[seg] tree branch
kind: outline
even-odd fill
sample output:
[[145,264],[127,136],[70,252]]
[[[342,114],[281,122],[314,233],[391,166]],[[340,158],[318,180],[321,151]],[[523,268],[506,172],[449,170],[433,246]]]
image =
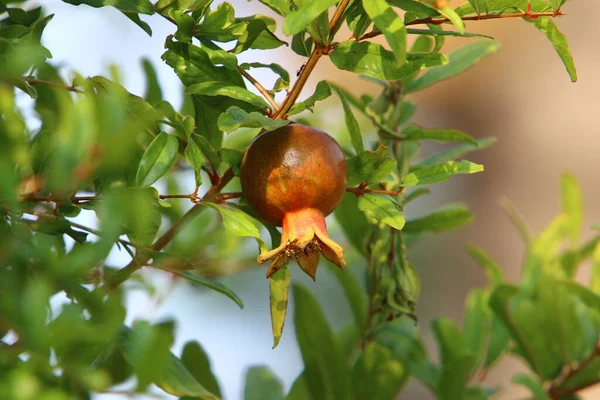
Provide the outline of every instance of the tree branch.
[[[462,21],[473,21],[488,20],[510,18],[526,18],[532,20],[541,17],[553,17],[566,15],[563,11],[547,12],[537,12],[525,11],[525,12],[506,14],[492,14],[478,15],[462,17]],[[426,18],[418,19],[404,23],[407,26],[426,24],[440,25],[451,21],[447,18],[440,18],[428,17]],[[360,41],[376,37],[383,33],[379,31],[373,31],[360,36],[356,41]]]
[[279,107],[270,94],[269,91],[245,70],[238,65],[237,69],[247,80],[251,82],[269,103],[272,107],[275,112],[279,111]]
[[385,190],[371,189],[365,188],[367,187],[362,184],[358,186],[360,187],[354,188],[346,188],[346,191],[349,192],[354,193],[358,198],[366,193],[381,194],[385,194],[393,196],[396,196],[400,194],[404,189],[404,187],[400,187],[399,189],[392,191]]
[[76,88],[74,84],[69,86],[66,86],[60,83],[38,79],[32,76],[27,76],[22,79],[27,82],[30,86],[40,85],[44,85],[67,90],[73,92],[79,93],[83,93],[82,91]]
[[[315,44],[315,45],[297,80],[291,89],[278,110],[273,117],[273,119],[285,118],[287,113],[295,103],[321,56],[328,53],[330,47],[319,44]],[[342,18],[343,14],[349,3],[349,0],[342,0],[338,6],[329,24],[330,33],[335,31]]]

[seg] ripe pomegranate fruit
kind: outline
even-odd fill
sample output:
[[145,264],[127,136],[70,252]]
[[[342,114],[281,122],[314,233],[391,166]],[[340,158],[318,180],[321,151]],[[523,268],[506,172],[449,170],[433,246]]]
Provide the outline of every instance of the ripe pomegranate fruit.
[[268,278],[294,258],[302,269],[314,280],[319,260],[319,253],[344,270],[343,249],[328,236],[325,219],[337,206],[343,197],[346,186],[346,165],[344,156],[337,142],[330,136],[321,130],[295,123],[291,123],[275,130],[266,132],[257,137],[248,148],[242,161],[240,178],[243,194],[248,203],[261,219],[276,226],[282,226],[281,246],[257,257],[259,265],[272,259],[267,275]]

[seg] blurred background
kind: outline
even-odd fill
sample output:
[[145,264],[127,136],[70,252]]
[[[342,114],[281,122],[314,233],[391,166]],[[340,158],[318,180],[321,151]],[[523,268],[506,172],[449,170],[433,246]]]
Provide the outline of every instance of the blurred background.
[[[440,205],[456,201],[466,202],[476,217],[471,224],[457,231],[431,237],[411,248],[411,257],[422,278],[422,294],[417,309],[422,332],[433,354],[435,350],[429,327],[432,319],[444,315],[461,322],[464,298],[469,288],[485,284],[483,275],[465,251],[465,244],[473,243],[485,248],[503,266],[509,281],[518,278],[524,246],[499,205],[500,198],[509,197],[524,216],[534,231],[539,232],[559,210],[559,179],[562,172],[571,171],[581,182],[586,207],[585,230],[589,237],[591,224],[600,222],[600,175],[597,168],[600,145],[600,79],[600,54],[595,38],[600,37],[600,27],[592,11],[597,9],[597,0],[582,0],[567,3],[563,10],[568,13],[556,23],[568,38],[578,71],[579,81],[573,85],[548,40],[532,26],[520,20],[484,21],[467,23],[467,30],[494,36],[502,45],[502,49],[462,75],[417,94],[412,99],[419,107],[414,121],[428,128],[454,128],[463,130],[476,138],[495,136],[499,141],[490,148],[470,156],[471,160],[485,165],[485,173],[451,179],[449,183],[434,186],[432,194],[405,211],[409,218],[423,214]],[[165,274],[146,272],[166,299],[160,303],[135,290],[128,298],[128,322],[140,317],[155,320],[174,318],[177,322],[175,352],[179,354],[184,342],[197,339],[208,352],[226,398],[232,400],[242,398],[243,375],[248,365],[267,364],[282,378],[287,390],[303,367],[294,335],[291,311],[280,346],[273,351],[268,304],[268,282],[264,277],[264,268],[251,266],[240,274],[226,278],[225,282],[243,299],[246,307],[241,311],[228,299],[213,292],[202,291],[185,284],[171,285]],[[88,76],[108,73],[110,64],[118,65],[125,87],[135,94],[143,95],[145,85],[140,60],[146,56],[157,70],[165,98],[177,107],[181,104],[182,87],[173,71],[160,60],[165,36],[174,32],[174,26],[157,16],[142,18],[150,24],[154,32],[152,38],[114,9],[67,5],[58,0],[38,0],[54,18],[45,30],[44,45],[51,50],[55,62]],[[350,312],[342,293],[323,265],[316,284],[294,268],[293,278],[315,291],[333,326],[338,329],[350,320]],[[309,95],[318,81],[325,79],[342,85],[354,94],[377,93],[378,86],[337,69],[324,57],[310,79],[303,96]],[[486,379],[487,384],[505,384],[498,398],[503,400],[523,397],[524,393],[509,384],[509,377],[523,366],[517,361],[505,360],[494,369]],[[282,47],[274,51],[243,54],[241,61],[280,62],[293,76],[304,60],[288,48]],[[319,107],[310,121],[333,134],[343,132],[342,108],[336,98]],[[237,16],[259,13],[275,15],[257,1],[232,0]],[[425,400],[433,397],[422,387],[412,380],[400,399]],[[445,53],[471,39],[454,38],[446,40]],[[267,84],[275,80],[266,71],[254,70],[256,79]],[[349,253],[349,268],[359,275],[364,267]],[[117,252],[111,255],[111,265],[123,265],[127,257]],[[84,213],[79,217],[87,225],[94,226],[93,213]],[[180,186],[191,192],[194,178],[191,174]],[[584,399],[600,399],[600,390],[588,390]],[[366,138],[374,137],[369,125],[364,124]],[[98,400],[117,400],[118,396],[97,396]],[[332,232],[337,230],[334,219],[328,219]],[[583,268],[581,278],[586,280],[590,270]],[[349,33],[341,31],[338,37],[345,38]]]

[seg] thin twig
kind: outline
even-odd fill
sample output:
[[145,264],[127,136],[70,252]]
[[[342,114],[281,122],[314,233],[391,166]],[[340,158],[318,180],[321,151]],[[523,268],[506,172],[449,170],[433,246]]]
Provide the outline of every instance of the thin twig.
[[[507,14],[491,14],[468,16],[460,18],[464,21],[470,21],[489,20],[509,18],[526,18],[532,20],[541,17],[553,17],[566,15],[563,11],[549,12],[540,12],[536,13],[529,11]],[[404,23],[407,26],[426,24],[440,25],[451,21],[447,18],[440,18],[428,17],[426,18],[418,19]],[[379,31],[373,31],[360,36],[356,41],[361,41],[379,36],[383,33]]]
[[368,188],[359,186],[360,187],[354,188],[346,188],[346,191],[349,192],[354,193],[358,198],[366,193],[381,194],[385,194],[393,196],[396,196],[400,194],[404,189],[404,187],[400,187],[399,189],[392,191],[387,190],[369,189]]
[[548,394],[551,400],[556,400],[569,397],[582,390],[600,383],[600,380],[595,380],[590,382],[586,382],[574,388],[567,390],[561,390],[561,386],[580,372],[592,362],[596,360],[600,357],[600,341],[596,345],[595,350],[589,357],[581,361],[577,366],[578,367],[569,370],[560,381],[553,383],[548,389]]
[[133,260],[123,268],[118,271],[102,286],[93,292],[106,293],[112,291],[128,279],[134,273],[147,263],[152,257],[152,253],[159,252],[170,243],[186,224],[197,216],[201,212],[205,209],[204,202],[215,202],[218,198],[221,190],[233,179],[234,175],[233,170],[229,169],[220,177],[217,183],[212,186],[204,197],[202,202],[195,205],[189,210],[175,223],[171,227],[167,232],[157,239],[147,252],[139,253],[136,259]]
[[[330,49],[329,46],[316,43],[308,59],[304,65],[297,80],[291,89],[278,110],[273,117],[273,119],[285,118],[287,113],[295,103],[321,56],[328,53]],[[350,0],[342,0],[338,6],[329,24],[330,32],[334,32],[340,22],[344,12]]]
[[[65,219],[69,225],[75,228],[92,234],[99,237],[103,236],[102,232],[97,230]],[[45,213],[34,211],[24,211],[25,214],[33,215],[39,218],[57,219],[58,217],[53,214]],[[140,247],[129,241],[124,239],[117,239],[117,241],[125,246],[133,247],[139,250],[149,250]],[[31,220],[22,220],[28,222],[38,222]]]
[[80,93],[84,93],[75,87],[75,85],[66,86],[60,83],[49,81],[38,79],[32,76],[27,76],[22,79],[27,82],[30,86],[40,85],[44,85],[67,90],[73,92]]
[[279,111],[279,107],[266,88],[261,84],[245,70],[238,65],[237,69],[247,80],[251,82],[269,103],[272,107],[275,112]]

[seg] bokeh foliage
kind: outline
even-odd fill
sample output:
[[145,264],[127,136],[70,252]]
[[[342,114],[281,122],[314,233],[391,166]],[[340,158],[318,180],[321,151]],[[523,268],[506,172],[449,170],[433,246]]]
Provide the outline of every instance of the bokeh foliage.
[[[335,94],[344,113],[349,192],[334,213],[348,244],[361,259],[343,272],[332,268],[351,306],[353,322],[334,333],[316,299],[305,287],[291,283],[289,270],[284,268],[269,281],[275,347],[283,332],[290,288],[295,299],[295,329],[305,367],[287,394],[275,373],[260,365],[247,370],[245,399],[394,399],[411,377],[420,381],[439,399],[488,399],[497,391],[481,383],[486,374],[505,353],[521,358],[530,368],[530,375],[516,375],[512,382],[527,386],[535,399],[575,399],[577,391],[599,381],[600,238],[582,242],[581,191],[572,175],[562,177],[562,212],[541,234],[533,235],[515,212],[509,212],[527,246],[521,282],[506,283],[500,267],[480,248],[468,249],[490,279],[487,287],[473,289],[467,297],[463,327],[444,317],[431,326],[438,343],[438,362],[430,358],[416,326],[416,305],[421,289],[417,271],[408,257],[408,248],[431,234],[460,227],[474,219],[464,204],[449,204],[420,217],[404,216],[403,207],[429,193],[427,186],[484,168],[461,157],[490,146],[495,138],[475,138],[459,130],[422,127],[410,121],[417,107],[406,96],[459,74],[500,49],[498,43],[485,34],[466,32],[465,21],[520,17],[548,36],[574,82],[576,73],[566,40],[554,23],[565,0],[471,0],[453,9],[443,1],[393,0],[259,0],[271,15],[236,16],[232,3],[197,0],[64,0],[69,4],[96,7],[113,6],[151,36],[152,29],[142,16],[155,14],[173,22],[173,34],[166,38],[162,61],[174,69],[185,89],[183,106],[178,111],[164,99],[152,64],[161,60],[142,60],[148,86],[143,97],[127,92],[114,69],[106,76],[85,77],[52,62],[52,52],[43,45],[43,31],[53,17],[20,1],[0,0],[0,337],[0,394],[14,400],[90,398],[94,393],[110,393],[119,383],[128,382],[132,392],[144,393],[153,386],[182,399],[219,399],[222,392],[201,344],[189,341],[179,356],[172,353],[175,321],[125,323],[124,298],[132,288],[154,289],[138,271],[144,266],[221,293],[243,308],[242,299],[217,279],[254,264],[253,256],[280,242],[278,229],[258,220],[245,203],[237,181],[243,151],[256,134],[288,124],[291,116],[307,124],[306,111],[319,112],[319,102]],[[323,80],[302,102],[297,99],[319,57],[329,57],[337,68],[359,74],[381,85],[379,96],[354,96],[344,88]],[[296,78],[278,63],[238,62],[238,54],[283,47],[308,59]],[[591,258],[593,263],[592,281],[587,287],[573,281],[579,266]],[[277,78],[272,88],[265,88],[250,75],[257,68],[268,68]],[[109,253],[125,251],[132,260],[125,266],[109,265]],[[423,140],[449,144],[443,151],[430,154],[420,148]],[[446,39],[468,40],[450,54],[441,53]],[[349,29],[353,37],[338,43],[338,29]],[[285,101],[276,105],[273,94],[286,91]],[[283,21],[284,38],[276,35],[276,21]],[[368,41],[383,34],[388,46]],[[94,227],[82,225],[79,216],[96,222]],[[376,138],[366,142],[365,123]]]

